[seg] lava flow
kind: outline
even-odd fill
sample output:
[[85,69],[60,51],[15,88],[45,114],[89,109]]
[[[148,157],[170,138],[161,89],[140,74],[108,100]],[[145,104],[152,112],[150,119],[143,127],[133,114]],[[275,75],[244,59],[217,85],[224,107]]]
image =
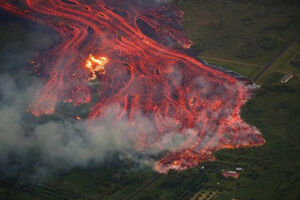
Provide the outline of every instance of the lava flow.
[[[245,123],[240,116],[240,108],[252,96],[253,88],[250,82],[237,76],[201,62],[189,55],[186,51],[192,44],[182,27],[183,13],[172,5],[150,0],[95,0],[91,1],[81,0],[13,0],[9,1],[0,0],[0,7],[8,12],[39,23],[45,24],[59,33],[61,37],[61,42],[41,58],[36,61],[42,67],[42,71],[47,74],[48,80],[30,107],[31,112],[36,116],[54,113],[56,104],[61,101],[80,105],[91,101],[91,88],[89,81],[98,81],[102,87],[98,91],[100,99],[91,109],[89,119],[93,120],[105,118],[105,109],[111,105],[115,105],[113,111],[116,119],[126,119],[129,125],[137,128],[138,135],[135,139],[136,149],[154,148],[168,149],[168,143],[163,140],[166,136],[179,135],[185,138],[163,158],[155,164],[155,169],[159,172],[164,173],[171,169],[183,170],[188,168],[197,166],[202,161],[214,159],[212,153],[223,148],[237,148],[263,145],[265,141],[259,131],[254,127]],[[151,128],[143,123],[142,116],[152,123]]]

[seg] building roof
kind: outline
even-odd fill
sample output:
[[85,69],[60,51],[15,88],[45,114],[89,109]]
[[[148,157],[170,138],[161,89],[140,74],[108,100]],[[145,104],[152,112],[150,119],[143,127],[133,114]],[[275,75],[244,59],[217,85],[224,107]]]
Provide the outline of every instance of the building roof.
[[226,171],[221,174],[225,177],[225,178],[232,177],[236,179],[239,177],[239,173],[238,173],[234,171]]
[[292,77],[293,79],[293,74],[291,73],[290,73],[286,74],[286,75],[282,77],[281,82],[284,83],[288,82]]

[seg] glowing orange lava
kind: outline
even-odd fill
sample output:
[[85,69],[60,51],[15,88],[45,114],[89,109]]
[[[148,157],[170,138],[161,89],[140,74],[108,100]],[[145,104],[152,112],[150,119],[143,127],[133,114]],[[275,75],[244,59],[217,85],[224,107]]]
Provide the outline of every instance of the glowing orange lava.
[[90,79],[88,80],[95,80],[97,77],[96,72],[98,72],[102,75],[106,75],[104,74],[106,73],[105,66],[109,61],[107,57],[95,57],[91,54],[90,53],[89,57],[86,62],[85,67],[91,72],[92,76],[88,78]]
[[265,141],[258,129],[244,122],[240,116],[240,109],[253,94],[253,86],[250,81],[216,67],[210,66],[191,56],[187,50],[192,44],[182,26],[183,13],[171,4],[165,4],[150,0],[96,0],[92,1],[80,0],[26,0],[24,4],[20,4],[15,1],[0,0],[0,7],[11,13],[36,22],[45,24],[52,28],[60,34],[61,43],[40,58],[35,59],[35,65],[39,67],[43,66],[43,71],[47,74],[48,80],[44,87],[38,92],[36,99],[30,107],[30,111],[36,116],[54,113],[56,104],[62,101],[79,105],[90,102],[93,89],[90,85],[88,79],[101,83],[101,89],[96,91],[101,99],[91,107],[89,120],[101,120],[107,117],[106,109],[114,105],[109,114],[113,114],[114,119],[122,119],[128,121],[128,127],[134,127],[138,135],[134,142],[137,149],[152,148],[168,149],[170,138],[179,136],[183,139],[159,161],[155,165],[155,169],[162,174],[171,169],[182,170],[197,166],[200,162],[215,159],[212,153],[225,148],[242,148],[262,145]]

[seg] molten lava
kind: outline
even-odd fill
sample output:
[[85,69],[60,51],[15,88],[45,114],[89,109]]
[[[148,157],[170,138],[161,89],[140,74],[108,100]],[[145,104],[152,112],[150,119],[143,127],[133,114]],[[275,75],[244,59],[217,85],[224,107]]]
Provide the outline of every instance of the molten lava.
[[95,58],[91,53],[87,61],[86,62],[85,66],[91,73],[92,75],[93,76],[88,79],[91,80],[95,80],[97,77],[96,72],[98,72],[103,75],[105,75],[106,71],[105,70],[105,65],[109,62],[107,57],[101,57]]
[[[0,7],[11,13],[36,22],[45,24],[57,31],[61,37],[61,43],[34,62],[49,77],[47,82],[30,107],[31,112],[36,116],[54,113],[56,104],[61,101],[72,103],[76,106],[91,102],[91,90],[89,80],[99,81],[101,85],[99,92],[100,100],[91,109],[89,119],[93,120],[105,118],[107,106],[115,105],[113,111],[115,119],[126,119],[129,126],[135,127],[138,133],[135,142],[137,149],[149,148],[154,147],[168,150],[168,142],[163,138],[178,135],[185,137],[173,150],[168,152],[155,166],[156,171],[163,173],[171,169],[181,170],[196,166],[202,161],[214,159],[212,153],[223,148],[236,148],[262,145],[265,141],[259,131],[254,127],[245,123],[240,116],[240,108],[251,97],[253,88],[249,82],[214,67],[209,66],[188,55],[186,50],[192,44],[182,27],[182,21],[183,13],[177,10],[173,5],[163,4],[158,1],[146,0],[96,0],[92,1],[80,0],[39,0],[13,1],[0,0]],[[146,126],[141,116],[151,122],[151,126]]]

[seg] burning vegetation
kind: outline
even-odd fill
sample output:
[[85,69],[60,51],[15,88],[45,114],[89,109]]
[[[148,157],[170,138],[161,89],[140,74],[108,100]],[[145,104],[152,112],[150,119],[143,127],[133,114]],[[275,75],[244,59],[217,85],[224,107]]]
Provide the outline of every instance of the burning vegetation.
[[[4,0],[0,0],[0,7],[11,13],[36,22],[45,24],[51,27],[59,33],[62,39],[60,44],[48,52],[46,56],[36,60],[37,66],[41,66],[48,77],[48,81],[38,94],[36,100],[30,106],[30,112],[37,116],[54,113],[56,104],[61,101],[71,103],[77,106],[91,101],[91,86],[87,83],[92,80],[100,82],[102,87],[98,92],[101,99],[90,109],[89,120],[96,121],[107,117],[105,111],[108,106],[114,105],[109,114],[113,113],[114,119],[125,119],[129,127],[134,127],[137,132],[138,137],[134,137],[136,149],[141,150],[149,148],[168,149],[168,142],[164,140],[165,136],[174,136],[179,135],[183,137],[176,147],[166,153],[165,157],[155,164],[155,169],[159,172],[164,173],[171,169],[183,170],[188,168],[197,166],[202,161],[215,159],[211,153],[224,148],[237,148],[263,145],[265,141],[259,131],[254,127],[245,123],[240,116],[240,108],[252,95],[253,87],[249,82],[214,67],[209,66],[188,55],[186,49],[192,45],[181,25],[183,13],[178,10],[174,6],[147,0],[143,1],[131,0],[120,1],[98,0],[87,2],[83,0],[26,0],[25,7],[20,8],[18,3],[9,3]],[[151,122],[151,128],[144,123],[140,116]]]

